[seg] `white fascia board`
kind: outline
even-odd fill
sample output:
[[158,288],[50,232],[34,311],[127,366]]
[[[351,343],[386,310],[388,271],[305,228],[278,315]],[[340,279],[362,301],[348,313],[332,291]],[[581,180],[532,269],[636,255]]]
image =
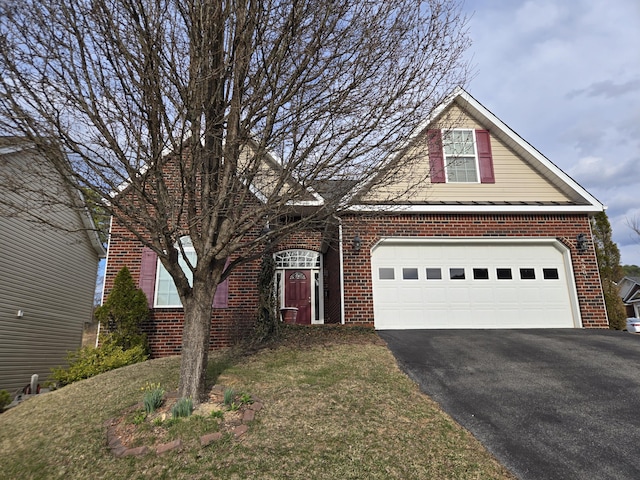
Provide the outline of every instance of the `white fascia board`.
[[[297,201],[289,201],[285,203],[288,206],[320,206],[324,205],[324,200],[320,195],[314,194],[315,200]],[[250,185],[249,188],[250,191],[261,203],[266,204],[269,198],[261,192],[255,185]],[[315,192],[308,192],[313,193]]]
[[298,201],[294,200],[286,203],[287,205],[296,206],[322,206],[326,203],[323,197],[313,189],[311,187],[307,187],[306,190],[315,200],[308,200]]
[[[417,137],[453,102],[457,95],[464,91],[459,85],[450,95],[448,95],[442,103],[435,107],[428,117],[417,125],[405,140],[402,141],[399,148],[388,157],[387,164],[393,163],[395,159],[403,155],[406,149],[411,146]],[[364,189],[368,188],[368,180],[365,180],[351,189],[352,194],[347,197],[347,201],[348,201],[360,192],[364,187]]]
[[314,201],[308,200],[310,201],[291,201],[286,203],[287,206],[317,206],[319,207],[324,205],[324,201],[322,200],[312,200]]
[[459,96],[465,94],[469,96],[465,90],[458,85],[451,94],[447,96],[443,102],[435,108],[427,118],[419,124],[416,128],[410,135],[406,144],[409,145],[413,139],[419,135],[445,111],[455,100]]
[[12,145],[8,146],[0,147],[0,156],[12,154],[20,152],[34,147],[35,145],[31,143],[27,144],[19,145]]
[[[298,205],[324,205],[324,200],[321,195],[311,188],[309,187],[305,189],[316,200],[311,202],[290,202],[291,204]],[[251,184],[249,187],[250,192],[256,196],[261,203],[266,203],[267,197],[258,188]],[[129,178],[120,184],[115,191],[110,192],[110,197],[113,198],[124,191],[131,183],[131,179]],[[271,151],[267,151],[267,154],[275,164],[281,167],[282,163],[282,159],[278,155]],[[143,175],[147,172],[149,165],[145,163],[136,174]],[[167,156],[173,153],[173,150],[169,148],[165,148],[162,153],[163,157]],[[186,132],[183,138],[183,141],[187,139],[191,136],[191,132]]]
[[463,89],[459,88],[456,92],[455,96],[461,98],[465,107],[470,107],[483,117],[488,123],[492,124],[495,128],[492,133],[499,137],[506,137],[557,177],[594,207],[598,208],[600,212],[604,207],[602,203],[595,198],[563,171],[522,138],[479,102]]
[[261,203],[266,204],[268,199],[256,186],[252,184],[250,185],[249,186],[249,190]]
[[[287,202],[287,205],[298,205],[302,206],[315,205],[324,205],[324,198],[317,192],[311,187],[306,187],[305,189],[308,194],[312,196],[316,200],[312,201],[304,201],[298,202],[294,201],[290,202]],[[267,154],[271,159],[275,163],[282,169],[283,162],[282,158],[278,154],[268,149]],[[292,176],[291,177],[294,182],[300,185],[300,181]]]
[[569,213],[595,213],[603,211],[603,207],[595,205],[569,205],[565,206],[559,205],[400,205],[396,206],[382,205],[354,205],[347,210],[354,212],[408,213],[527,213],[531,214],[542,213],[550,213],[554,214]]
[[492,125],[491,133],[506,141],[516,145],[533,159],[540,163],[544,168],[554,175],[596,209],[601,212],[606,207],[574,180],[527,142],[467,92],[463,88],[458,86],[431,114],[425,121],[421,122],[408,138],[405,145],[410,145],[412,141],[433,123],[452,103],[459,101],[462,107],[473,110],[475,114],[483,119],[479,122]]

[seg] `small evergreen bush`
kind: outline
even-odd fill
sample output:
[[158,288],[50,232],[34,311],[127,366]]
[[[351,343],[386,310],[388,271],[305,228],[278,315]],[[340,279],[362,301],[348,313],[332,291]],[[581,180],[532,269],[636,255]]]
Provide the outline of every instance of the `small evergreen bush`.
[[11,396],[8,391],[4,390],[0,390],[0,412],[1,414],[4,410],[11,402],[12,401]]
[[142,290],[137,288],[133,279],[127,267],[123,267],[115,277],[113,287],[104,304],[96,309],[95,316],[100,321],[103,328],[107,331],[110,341],[120,346],[125,350],[141,345],[148,354],[148,345],[146,336],[141,330],[141,326],[149,317],[149,310],[146,296]]
[[67,354],[68,368],[58,367],[52,369],[52,379],[60,386],[64,386],[120,367],[145,361],[148,357],[146,353],[145,348],[141,345],[125,350],[119,345],[108,340],[98,347],[87,346]]

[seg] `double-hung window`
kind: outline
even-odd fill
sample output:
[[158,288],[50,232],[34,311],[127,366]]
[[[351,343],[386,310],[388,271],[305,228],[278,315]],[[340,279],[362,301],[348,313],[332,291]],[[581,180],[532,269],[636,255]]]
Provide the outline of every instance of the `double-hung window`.
[[429,156],[430,175],[431,183],[475,183],[490,184],[495,183],[491,145],[491,138],[488,130],[459,129],[443,130],[429,129],[427,133]]
[[[162,264],[158,260],[157,283],[155,293],[155,306],[160,307],[181,307],[182,304],[172,278]],[[180,239],[185,255],[192,266],[196,265],[197,259],[196,254],[189,237],[183,237]],[[179,263],[191,285],[193,277],[191,270],[182,255],[179,253]]]
[[446,169],[447,182],[454,183],[478,183],[478,163],[476,153],[474,130],[468,129],[456,129],[444,132],[443,139],[445,169]]
[[[147,297],[150,308],[181,308],[182,304],[172,278],[162,265],[155,252],[148,247],[144,247],[142,252],[139,285]],[[217,285],[212,308],[228,308],[229,277]],[[187,260],[192,266],[196,265],[197,257],[190,238],[186,236],[179,239]],[[185,259],[180,252],[178,261],[189,281],[192,285],[192,273]],[[229,261],[227,258],[227,266]]]

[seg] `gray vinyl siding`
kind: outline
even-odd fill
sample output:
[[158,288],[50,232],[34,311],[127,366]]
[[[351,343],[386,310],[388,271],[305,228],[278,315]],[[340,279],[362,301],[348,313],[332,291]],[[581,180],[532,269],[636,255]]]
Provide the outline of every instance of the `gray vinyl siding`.
[[[64,363],[67,352],[79,348],[81,344],[83,324],[91,320],[98,261],[98,255],[91,243],[77,211],[59,208],[51,214],[55,220],[80,231],[70,233],[31,223],[21,219],[0,217],[0,389],[6,389],[12,394],[29,383],[32,374],[38,373],[41,385],[47,380],[51,368]],[[21,319],[17,317],[18,309],[25,313]]]

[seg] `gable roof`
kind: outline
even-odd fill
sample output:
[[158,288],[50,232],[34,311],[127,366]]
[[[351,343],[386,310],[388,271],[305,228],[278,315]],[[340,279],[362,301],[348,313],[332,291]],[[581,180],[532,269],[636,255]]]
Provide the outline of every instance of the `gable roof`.
[[640,303],[640,277],[624,277],[618,284],[620,293],[623,303],[627,304],[634,303]]
[[[282,159],[270,150],[266,150],[264,157],[262,158],[264,167],[261,173],[253,183],[249,185],[249,191],[261,202],[265,203],[269,197],[271,185],[271,180],[277,182],[278,176],[284,172]],[[283,184],[292,184],[296,187],[300,187],[298,199],[287,201],[286,206],[298,207],[321,206],[324,204],[324,200],[317,190],[310,186],[304,186],[290,172]],[[115,190],[110,193],[110,197],[113,198],[125,192],[131,185],[131,177],[119,184]],[[168,147],[162,154],[163,157],[168,157],[176,154],[174,149]],[[145,164],[138,170],[137,174],[141,175],[145,175],[149,168],[149,164]],[[256,148],[257,144],[255,140],[249,139],[249,145],[252,149]],[[242,162],[245,152],[240,152],[240,162]],[[191,132],[183,138],[183,141],[189,139]],[[106,198],[105,202],[110,202]]]
[[[390,202],[386,205],[382,202],[363,201],[355,210],[386,210],[416,212],[481,212],[592,213],[602,211],[606,207],[568,175],[521,137],[461,87],[457,87],[430,116],[416,128],[399,151],[406,152],[420,140],[430,128],[441,128],[439,123],[452,108],[458,108],[504,145],[550,186],[566,199],[517,200],[484,199],[472,200],[426,200]],[[360,186],[360,193],[368,192],[367,184]]]

